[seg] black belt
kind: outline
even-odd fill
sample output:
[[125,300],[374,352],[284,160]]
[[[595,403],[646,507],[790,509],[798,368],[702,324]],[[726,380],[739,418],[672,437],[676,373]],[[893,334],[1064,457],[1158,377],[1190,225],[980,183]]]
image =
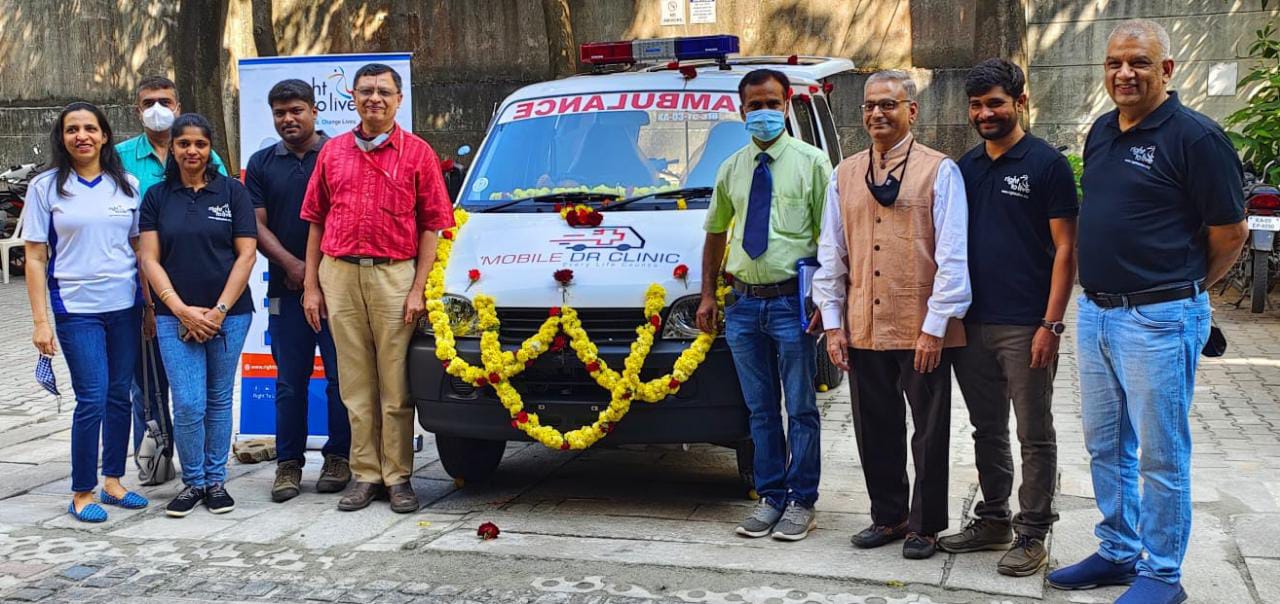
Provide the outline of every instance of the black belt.
[[382,257],[348,256],[340,256],[336,259],[346,262],[362,266],[370,266],[393,263],[395,260],[390,258]]
[[754,285],[735,280],[732,287],[738,292],[751,297],[762,298],[772,298],[794,294],[798,291],[798,281],[795,277],[788,280],[771,284]]
[[1085,291],[1086,297],[1101,308],[1133,307],[1185,299],[1195,297],[1203,290],[1199,284],[1186,284],[1177,287],[1126,294],[1115,294]]

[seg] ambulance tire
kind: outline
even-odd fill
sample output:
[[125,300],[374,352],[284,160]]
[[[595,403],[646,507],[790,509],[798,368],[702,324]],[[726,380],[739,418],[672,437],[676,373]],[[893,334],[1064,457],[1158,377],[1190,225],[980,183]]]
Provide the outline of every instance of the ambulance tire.
[[748,498],[755,499],[754,482],[754,445],[752,440],[748,439],[743,441],[738,442],[735,447],[737,466],[740,484]]
[[820,392],[834,389],[842,384],[845,375],[843,371],[832,362],[826,348],[826,338],[824,334],[817,339],[816,346],[817,369],[815,382],[815,386]]
[[453,478],[467,484],[484,483],[492,476],[502,459],[507,442],[442,435],[437,433],[436,438],[437,451],[445,471]]

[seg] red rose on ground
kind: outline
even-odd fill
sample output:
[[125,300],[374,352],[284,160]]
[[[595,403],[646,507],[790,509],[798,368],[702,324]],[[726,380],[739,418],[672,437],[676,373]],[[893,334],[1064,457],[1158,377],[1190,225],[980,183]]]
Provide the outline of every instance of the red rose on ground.
[[477,536],[484,540],[496,539],[500,534],[500,529],[494,524],[490,522],[486,522],[479,526],[477,532]]
[[553,274],[553,278],[564,287],[570,285],[575,275],[571,269],[558,269]]
[[674,268],[673,272],[673,276],[678,279],[686,279],[688,275],[689,271],[689,267],[684,264],[679,264]]

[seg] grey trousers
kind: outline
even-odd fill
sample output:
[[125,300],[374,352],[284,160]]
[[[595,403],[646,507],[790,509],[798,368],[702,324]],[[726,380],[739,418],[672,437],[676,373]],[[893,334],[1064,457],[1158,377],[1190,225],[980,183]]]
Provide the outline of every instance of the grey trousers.
[[[975,507],[974,513],[978,518],[1011,523],[1018,534],[1043,539],[1059,518],[1052,505],[1057,479],[1057,447],[1051,407],[1052,385],[1057,366],[1056,356],[1047,368],[1031,369],[1031,345],[1038,326],[966,324],[967,346],[956,351],[953,362],[957,380],[974,426],[975,454],[982,499]],[[1020,512],[1011,519],[1009,503],[1014,477],[1008,424],[1011,405],[1017,420],[1017,434],[1021,447],[1023,479],[1018,491]]]

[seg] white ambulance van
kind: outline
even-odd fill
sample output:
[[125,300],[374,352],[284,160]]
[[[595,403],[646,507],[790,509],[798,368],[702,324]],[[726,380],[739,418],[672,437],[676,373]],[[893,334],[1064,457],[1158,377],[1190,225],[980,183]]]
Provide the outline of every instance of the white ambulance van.
[[[456,205],[469,213],[469,220],[458,234],[446,272],[445,302],[455,332],[476,333],[475,295],[487,294],[495,298],[502,342],[509,350],[533,334],[553,306],[572,305],[607,364],[620,368],[643,317],[644,294],[650,283],[660,283],[667,291],[661,327],[640,379],[662,376],[698,333],[694,318],[699,302],[704,221],[717,170],[724,159],[750,141],[739,112],[738,82],[749,71],[766,66],[787,73],[793,86],[788,128],[791,135],[828,152],[833,166],[843,158],[829,101],[831,76],[854,69],[849,60],[814,57],[739,57],[736,36],[705,36],[583,45],[581,53],[594,72],[523,87],[500,104],[457,196]],[[411,390],[422,426],[434,434],[443,466],[451,476],[469,481],[486,480],[500,463],[507,441],[526,440],[492,390],[447,375],[437,359],[430,324],[422,322],[410,348]],[[634,402],[628,415],[597,446],[631,443],[714,443],[738,449],[739,476],[750,485],[752,453],[747,413],[729,350],[721,336],[696,372],[675,394],[656,404]],[[592,423],[609,402],[609,393],[598,386],[571,349],[547,353],[511,381],[543,424],[565,431]],[[602,211],[599,226],[575,229],[557,212],[561,206],[582,204]],[[480,361],[480,338],[457,336],[456,351],[471,364]],[[821,352],[818,384],[834,388],[842,377]],[[560,287],[551,277],[560,268],[574,271],[572,286]],[[684,280],[676,276],[681,265],[689,270]]]

